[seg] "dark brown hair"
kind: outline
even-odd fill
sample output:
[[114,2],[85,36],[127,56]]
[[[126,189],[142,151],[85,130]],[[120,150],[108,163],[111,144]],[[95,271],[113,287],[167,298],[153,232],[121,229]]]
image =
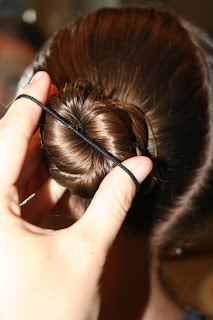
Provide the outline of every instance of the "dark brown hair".
[[[52,81],[60,90],[59,94],[52,97],[48,105],[69,121],[91,139],[110,152],[121,161],[130,157],[143,154],[150,156],[154,163],[154,171],[143,185],[143,195],[136,198],[132,208],[135,214],[128,214],[129,223],[140,229],[151,232],[159,244],[164,244],[173,239],[178,239],[206,220],[212,207],[212,157],[213,153],[212,142],[212,91],[213,49],[212,42],[205,33],[187,22],[172,14],[158,9],[122,8],[118,9],[102,9],[72,23],[55,34],[41,51],[21,82],[21,86],[25,85],[36,71],[45,70],[50,74]],[[71,192],[87,198],[93,196],[104,176],[110,171],[114,164],[83,141],[59,122],[47,114],[42,132],[43,143],[51,175],[58,181],[69,188]]]

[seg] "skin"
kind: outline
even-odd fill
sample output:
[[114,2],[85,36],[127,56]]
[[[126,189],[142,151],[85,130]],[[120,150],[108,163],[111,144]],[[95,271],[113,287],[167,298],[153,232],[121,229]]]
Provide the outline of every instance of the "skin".
[[[136,187],[128,175],[121,169],[117,167],[112,170],[103,181],[85,214],[71,227],[57,231],[41,229],[22,219],[22,214],[27,221],[36,222],[44,218],[63,194],[65,190],[44,173],[39,145],[39,135],[34,133],[42,111],[40,107],[26,99],[18,99],[0,122],[0,148],[3,152],[1,154],[0,163],[0,262],[0,319],[21,320],[35,319],[68,320],[72,319],[85,320],[98,318],[101,298],[100,281],[108,254],[121,228],[136,192]],[[28,94],[46,104],[49,95],[56,89],[51,84],[51,80],[46,72],[38,72],[30,84],[24,89],[23,93]],[[152,170],[152,161],[145,157],[134,157],[123,163],[134,174],[140,184]],[[20,206],[20,202],[33,192],[37,193],[35,197],[24,206]],[[41,175],[40,179],[34,179]]]

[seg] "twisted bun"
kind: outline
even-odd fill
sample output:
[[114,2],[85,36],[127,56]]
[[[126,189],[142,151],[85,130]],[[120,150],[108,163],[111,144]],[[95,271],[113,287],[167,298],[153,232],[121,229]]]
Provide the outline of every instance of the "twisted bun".
[[[49,102],[49,107],[54,110],[72,124],[73,127],[79,130],[83,133],[90,139],[109,152],[121,162],[128,158],[137,155],[142,155],[146,153],[148,134],[147,126],[144,117],[143,112],[136,107],[106,98],[103,94],[103,89],[100,85],[94,88],[88,81],[78,81],[73,84],[68,84],[60,91],[58,95],[53,95]],[[105,157],[57,120],[50,115],[46,113],[45,123],[42,134],[43,146],[48,160],[50,173],[54,179],[71,190],[71,192],[85,198],[91,198],[95,193],[102,180],[105,176],[115,165],[112,161]]]

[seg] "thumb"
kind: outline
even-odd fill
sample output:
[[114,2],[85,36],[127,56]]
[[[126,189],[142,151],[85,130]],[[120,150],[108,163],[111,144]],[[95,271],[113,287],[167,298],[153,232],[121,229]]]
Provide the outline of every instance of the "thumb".
[[[119,167],[115,167],[105,178],[102,182],[90,205],[81,219],[76,223],[76,227],[81,229],[81,231],[87,238],[104,245],[105,248],[109,248],[114,240],[120,229],[130,208],[136,193],[136,187],[134,183],[127,173]],[[148,175],[152,169],[152,163],[149,158],[142,156],[137,156],[124,161],[122,164],[130,170],[135,176],[140,184]]]

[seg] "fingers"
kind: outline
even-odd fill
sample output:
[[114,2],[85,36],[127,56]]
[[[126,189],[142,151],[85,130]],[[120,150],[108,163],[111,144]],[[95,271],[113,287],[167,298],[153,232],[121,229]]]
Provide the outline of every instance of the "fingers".
[[[0,139],[1,161],[0,169],[1,183],[3,185],[12,185],[16,183],[24,163],[28,149],[29,143],[41,115],[42,110],[36,103],[24,98],[15,101],[5,116],[0,123]],[[49,94],[51,82],[49,75],[45,72],[38,72],[34,77],[29,85],[24,89],[22,93],[31,95],[43,103],[45,104]]]
[[52,94],[58,94],[59,92],[58,88],[53,84],[51,84],[50,91],[49,90],[48,100],[50,98]]
[[[23,187],[23,186],[31,177],[34,173],[39,164],[40,163],[41,163],[43,159],[43,155],[42,150],[40,147],[41,145],[40,134],[40,130],[38,129],[31,139],[30,144],[28,150],[27,156],[22,172],[21,176],[20,176],[18,181],[16,184],[19,189]],[[58,90],[56,86],[52,84],[51,83],[50,89],[48,95],[48,100],[52,94],[57,94]]]
[[[136,192],[136,186],[129,176],[120,167],[116,167],[108,174],[101,184],[85,214],[73,227],[77,229],[89,239],[91,239],[107,248],[109,248],[114,240],[120,229],[130,208]],[[152,169],[152,163],[150,159],[146,157],[138,156],[124,161],[123,163],[135,176],[140,184],[148,175]],[[141,208],[142,212],[143,208]]]
[[40,130],[37,130],[37,131],[32,138],[29,145],[27,155],[22,171],[21,175],[18,180],[16,184],[19,190],[24,186],[35,171],[36,169],[42,161],[42,151],[40,147],[41,142],[40,141]]

